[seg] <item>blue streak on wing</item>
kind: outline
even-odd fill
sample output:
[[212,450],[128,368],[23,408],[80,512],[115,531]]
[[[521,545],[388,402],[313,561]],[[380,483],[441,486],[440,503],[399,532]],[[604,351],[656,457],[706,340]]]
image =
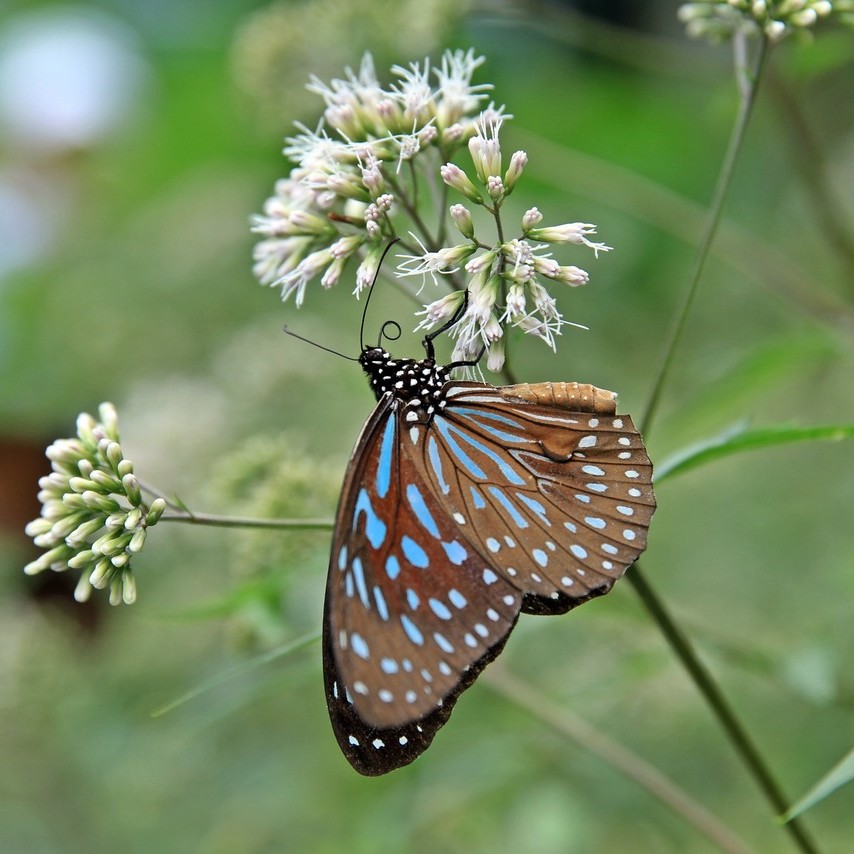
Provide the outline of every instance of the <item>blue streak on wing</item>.
[[486,502],[481,493],[476,488],[474,485],[470,485],[470,490],[474,504],[476,509],[482,509],[486,506]]
[[356,655],[366,660],[370,657],[370,651],[367,643],[359,634],[354,632],[352,635],[350,640],[352,648]]
[[428,438],[428,453],[430,462],[443,494],[448,494],[450,490],[450,486],[445,480],[442,468],[441,461],[438,451],[438,444],[431,434]]
[[395,426],[395,418],[391,414],[387,419],[383,435],[376,479],[377,495],[383,499],[388,493],[390,484],[393,452],[396,431]]
[[405,615],[401,615],[400,620],[406,634],[411,642],[417,645],[423,645],[424,641],[423,635],[411,619]]
[[354,513],[353,528],[355,529],[358,521],[359,513],[364,511],[366,520],[366,534],[371,545],[375,550],[382,544],[385,538],[387,527],[374,510],[367,490],[363,486],[360,490],[358,495]]
[[[486,474],[462,449],[456,441],[451,435],[451,431],[454,429],[446,419],[441,417],[435,417],[434,423],[441,433],[457,461],[474,477],[481,479],[486,479]],[[455,432],[460,433],[456,429]]]
[[516,497],[526,505],[530,509],[537,514],[546,525],[551,526],[551,521],[547,518],[545,506],[540,502],[533,498],[523,493],[517,492]]
[[[454,407],[451,413],[455,416],[460,416],[473,422],[476,427],[488,433],[500,441],[520,443],[532,443],[532,439],[528,438],[523,427],[518,422],[497,413],[466,407]],[[493,420],[516,428],[518,432],[511,433],[501,430],[494,426],[483,422],[483,419]]]
[[[503,459],[493,451],[464,431],[450,424],[442,418],[437,418],[436,422],[449,445],[453,445],[455,452],[463,457],[462,462],[477,477],[485,479],[486,475],[460,448],[450,434],[456,435],[479,453],[489,458],[496,464],[507,481],[513,485],[522,486],[527,482]],[[479,473],[474,472],[475,467]]]
[[392,580],[396,579],[400,573],[401,569],[398,559],[395,555],[389,555],[386,560],[385,568],[387,576]]
[[414,566],[420,568],[426,568],[429,564],[429,558],[425,550],[414,540],[408,536],[404,535],[401,541],[401,547],[405,557]]
[[442,545],[450,562],[456,565],[462,565],[468,557],[467,551],[457,540],[449,542],[443,542]]
[[503,490],[494,486],[488,486],[489,491],[499,502],[510,515],[517,527],[521,529],[527,528],[529,525],[528,521],[521,515],[517,507],[511,502],[509,498]]
[[440,600],[432,598],[427,601],[430,608],[436,616],[443,620],[450,620],[453,615],[449,608]]
[[370,609],[370,605],[362,561],[359,557],[355,557],[352,562],[351,567],[357,591],[360,599],[363,605],[366,609]]
[[466,598],[459,591],[453,588],[449,591],[448,596],[453,605],[459,609],[461,609],[468,604]]
[[411,483],[406,486],[406,496],[409,504],[419,521],[428,532],[435,538],[440,538],[440,533],[438,527],[429,510],[419,490],[415,484]]
[[379,586],[373,586],[373,592],[378,614],[383,621],[388,621],[389,617],[389,613],[385,599]]

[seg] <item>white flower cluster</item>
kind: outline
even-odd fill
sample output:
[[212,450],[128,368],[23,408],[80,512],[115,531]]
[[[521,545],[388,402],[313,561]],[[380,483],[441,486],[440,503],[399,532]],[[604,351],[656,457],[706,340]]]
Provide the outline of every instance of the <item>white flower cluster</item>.
[[130,564],[131,557],[142,550],[148,529],[158,521],[166,508],[165,500],[159,497],[146,506],[131,462],[125,458],[120,445],[116,412],[112,404],[104,403],[99,408],[100,422],[84,412],[77,419],[77,438],[57,440],[45,451],[54,471],[39,480],[41,516],[27,525],[26,532],[45,553],[23,569],[30,575],[46,570],[63,571],[70,569],[82,571],[74,596],[80,602],[87,600],[93,588],[110,588],[110,604],[133,603],[136,598],[136,586]]
[[[362,258],[356,276],[356,293],[372,282],[384,246],[396,235],[391,219],[393,209],[414,204],[404,189],[400,172],[421,153],[434,148],[447,158],[474,133],[474,122],[487,85],[472,85],[472,73],[484,60],[470,51],[446,52],[439,67],[432,70],[429,61],[406,68],[396,66],[392,70],[398,81],[384,90],[378,81],[370,54],[366,54],[357,74],[348,69],[344,80],[336,79],[328,85],[314,78],[308,89],[321,95],[326,105],[323,120],[315,132],[300,126],[301,134],[288,139],[284,154],[297,163],[289,177],[276,183],[275,194],[266,202],[263,214],[253,218],[253,231],[265,238],[256,245],[254,273],[262,283],[281,288],[283,299],[294,294],[297,305],[302,303],[307,284],[319,275],[324,288],[336,285],[350,256]],[[438,85],[430,86],[431,69]]]
[[738,30],[754,35],[762,33],[772,42],[776,42],[795,32],[813,27],[819,20],[834,15],[843,23],[854,25],[854,2],[849,0],[767,0],[705,0],[683,4],[678,13],[680,20],[685,23],[688,34],[693,37],[703,37],[718,41],[730,38]]
[[[610,250],[608,246],[590,241],[587,236],[595,233],[595,226],[588,223],[570,223],[557,226],[539,227],[542,217],[537,208],[530,208],[522,217],[520,235],[491,246],[476,241],[471,224],[471,213],[459,203],[451,208],[451,216],[463,235],[473,242],[405,258],[398,275],[453,273],[466,258],[464,269],[467,275],[468,304],[463,315],[449,332],[457,339],[453,360],[472,360],[486,347],[488,370],[500,371],[504,361],[504,326],[510,324],[542,339],[554,350],[556,337],[566,323],[556,306],[556,302],[539,278],[574,287],[587,284],[589,277],[587,272],[575,266],[559,264],[546,249],[550,244],[572,244],[586,246],[596,252]],[[458,310],[464,299],[464,291],[458,290],[426,305],[420,314],[425,315],[418,328],[429,328],[447,322]],[[508,175],[513,169],[513,161],[520,162],[524,159],[524,152],[515,152]]]
[[[502,108],[482,104],[488,84],[473,85],[471,76],[484,60],[470,51],[446,52],[436,69],[428,61],[391,69],[397,80],[385,89],[379,84],[370,56],[365,57],[357,74],[348,70],[345,79],[326,84],[314,78],[309,86],[326,104],[323,119],[315,132],[301,127],[301,134],[287,140],[285,154],[298,163],[287,178],[281,180],[252,227],[263,239],[256,245],[254,272],[262,283],[280,288],[284,300],[293,295],[297,306],[302,304],[308,283],[317,278],[326,289],[338,283],[350,257],[358,260],[354,291],[357,295],[374,281],[385,246],[396,237],[412,254],[400,256],[397,276],[441,277],[454,291],[426,305],[419,328],[429,328],[452,317],[469,291],[467,310],[450,332],[457,338],[454,360],[471,360],[486,348],[490,370],[500,370],[504,360],[503,334],[508,323],[545,340],[552,348],[564,322],[542,280],[577,286],[587,283],[588,273],[574,266],[562,266],[543,250],[550,244],[575,244],[606,252],[609,247],[589,240],[596,227],[583,222],[541,228],[542,217],[535,207],[526,212],[515,237],[505,238],[500,216],[501,205],[513,191],[528,161],[525,151],[515,151],[505,166],[499,136],[505,116]],[[485,209],[498,237],[487,239],[477,236],[471,209],[460,202],[445,207],[448,190],[459,192],[469,204]],[[471,175],[451,160],[466,145],[472,166]],[[444,237],[451,222],[465,242],[448,246]]]

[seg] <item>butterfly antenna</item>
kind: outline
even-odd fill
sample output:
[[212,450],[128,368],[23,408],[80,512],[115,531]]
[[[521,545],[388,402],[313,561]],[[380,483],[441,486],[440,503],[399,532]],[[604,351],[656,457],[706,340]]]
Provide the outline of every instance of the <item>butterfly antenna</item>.
[[433,340],[441,334],[459,322],[467,309],[469,301],[469,290],[465,289],[463,300],[449,320],[439,328],[426,335],[422,342],[428,358],[433,359],[435,355]]
[[352,357],[330,348],[322,345],[288,329],[289,328],[285,325],[282,330],[288,335],[323,350],[348,360],[358,362],[358,358]]
[[367,312],[369,304],[379,272],[385,258],[393,245],[399,241],[400,237],[395,237],[386,246],[382,254],[375,274],[369,288],[368,293],[363,311],[360,328],[360,346],[363,351],[365,347],[364,342],[364,330]]

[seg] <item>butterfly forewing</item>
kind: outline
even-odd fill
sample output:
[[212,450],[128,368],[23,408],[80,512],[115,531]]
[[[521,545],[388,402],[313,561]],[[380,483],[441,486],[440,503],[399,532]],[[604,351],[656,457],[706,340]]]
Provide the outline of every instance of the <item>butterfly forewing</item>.
[[518,615],[522,598],[466,540],[413,461],[427,428],[403,422],[399,402],[379,405],[357,446],[339,509],[328,583],[324,647],[327,697],[340,746],[361,773],[381,773],[411,761],[426,748],[459,694],[500,650]]

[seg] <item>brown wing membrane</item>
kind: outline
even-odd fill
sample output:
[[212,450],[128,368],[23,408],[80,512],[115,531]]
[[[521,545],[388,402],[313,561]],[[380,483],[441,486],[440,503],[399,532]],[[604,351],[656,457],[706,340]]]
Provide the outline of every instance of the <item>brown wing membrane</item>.
[[413,761],[430,743],[459,696],[501,650],[521,611],[558,614],[607,591],[645,548],[647,528],[655,508],[650,461],[630,418],[616,415],[615,394],[574,382],[496,387],[479,383],[451,382],[443,388],[444,401],[432,418],[389,393],[380,401],[357,442],[338,508],[325,604],[323,650],[327,702],[336,739],[352,765],[363,774],[379,775]]
[[[630,417],[599,414],[613,394],[571,384],[543,384],[499,389],[479,383],[455,383],[447,393],[448,405],[434,423],[421,464],[451,514],[456,514],[461,531],[507,581],[524,595],[523,610],[535,613],[562,613],[593,596],[606,592],[646,547],[646,533],[655,505],[651,482],[653,468]],[[593,412],[578,411],[587,400]],[[538,402],[544,399],[555,401],[549,405]]]
[[395,404],[380,404],[360,437],[339,506],[329,573],[324,622],[324,668],[327,697],[333,728],[343,752],[357,770],[365,774],[381,774],[412,761],[428,746],[438,728],[443,724],[459,694],[500,651],[520,611],[521,595],[492,569],[482,555],[461,540],[455,524],[412,463],[412,441]]

